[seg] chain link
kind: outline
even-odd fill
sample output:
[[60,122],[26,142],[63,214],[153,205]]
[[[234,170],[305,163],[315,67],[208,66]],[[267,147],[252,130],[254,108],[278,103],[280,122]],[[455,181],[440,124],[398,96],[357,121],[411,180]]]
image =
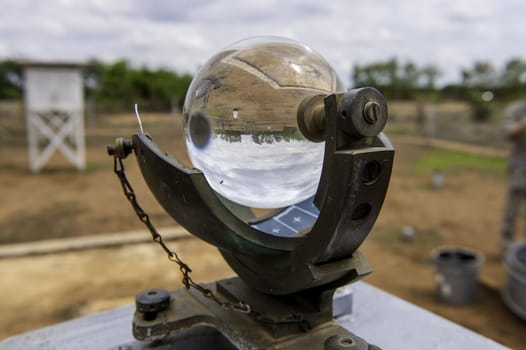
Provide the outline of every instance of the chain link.
[[205,297],[214,301],[224,309],[231,310],[237,312],[248,314],[253,318],[263,323],[280,324],[296,324],[304,331],[310,329],[310,325],[304,318],[303,314],[299,313],[291,313],[282,319],[278,320],[266,317],[264,314],[255,310],[248,304],[242,301],[232,302],[221,298],[211,290],[193,281],[190,275],[192,271],[188,264],[181,260],[177,253],[169,248],[164,241],[161,235],[151,222],[149,216],[138,203],[134,190],[126,176],[123,162],[121,157],[114,155],[114,172],[117,176],[120,182],[124,194],[132,206],[136,214],[142,223],[147,227],[151,234],[153,241],[160,245],[167,255],[169,260],[174,262],[178,265],[183,277],[182,282],[186,289],[193,288]]
[[153,241],[160,245],[167,255],[169,260],[173,261],[178,265],[183,277],[182,282],[186,289],[192,288],[198,291],[205,297],[212,300],[221,306],[222,308],[244,313],[250,314],[252,310],[250,306],[242,301],[234,303],[220,298],[210,290],[193,281],[190,275],[192,271],[188,264],[181,260],[177,253],[169,248],[164,241],[161,235],[151,222],[149,215],[142,209],[137,200],[136,195],[131,185],[126,176],[122,159],[114,155],[114,171],[119,179],[124,194],[132,206],[136,214],[142,223],[147,227],[151,234]]

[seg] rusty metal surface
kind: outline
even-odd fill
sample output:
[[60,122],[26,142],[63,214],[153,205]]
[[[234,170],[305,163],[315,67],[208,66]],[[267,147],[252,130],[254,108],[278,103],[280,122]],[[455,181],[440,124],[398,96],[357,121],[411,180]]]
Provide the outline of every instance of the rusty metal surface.
[[171,304],[167,310],[159,312],[155,318],[146,317],[148,313],[136,312],[133,321],[133,333],[135,338],[142,341],[164,343],[167,335],[179,334],[183,336],[193,327],[211,327],[217,329],[235,348],[240,350],[265,349],[302,350],[306,348],[335,350],[344,349],[369,350],[369,344],[339,325],[332,317],[332,299],[333,289],[323,289],[293,295],[277,296],[259,293],[249,287],[240,278],[230,278],[205,286],[215,293],[230,299],[243,300],[265,312],[245,314],[226,309],[196,291],[180,289],[172,293]]

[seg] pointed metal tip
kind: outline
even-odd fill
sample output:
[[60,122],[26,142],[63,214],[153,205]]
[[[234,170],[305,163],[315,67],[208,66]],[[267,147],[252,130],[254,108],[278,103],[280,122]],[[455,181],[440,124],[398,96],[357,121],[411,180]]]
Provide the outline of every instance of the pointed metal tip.
[[135,102],[134,106],[136,117],[139,125],[140,133],[143,134],[144,132],[141,119],[138,110],[138,104],[136,103]]

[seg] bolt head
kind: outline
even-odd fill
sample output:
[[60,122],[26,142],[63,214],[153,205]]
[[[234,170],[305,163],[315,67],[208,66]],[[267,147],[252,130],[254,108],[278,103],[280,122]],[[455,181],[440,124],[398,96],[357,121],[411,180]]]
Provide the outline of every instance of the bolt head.
[[163,311],[169,308],[170,302],[171,297],[168,291],[161,289],[149,289],[137,294],[136,299],[136,307],[138,311],[146,313],[155,313]]
[[363,116],[364,120],[369,124],[374,124],[378,121],[380,114],[380,107],[378,103],[374,101],[369,101],[364,105]]

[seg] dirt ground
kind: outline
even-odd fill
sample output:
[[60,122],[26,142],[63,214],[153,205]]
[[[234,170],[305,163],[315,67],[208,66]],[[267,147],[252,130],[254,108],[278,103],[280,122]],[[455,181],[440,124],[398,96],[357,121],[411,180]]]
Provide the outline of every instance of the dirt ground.
[[[506,273],[500,257],[499,236],[499,223],[506,186],[505,174],[460,168],[445,173],[445,187],[433,190],[429,173],[415,171],[415,164],[430,151],[429,147],[412,144],[395,132],[391,138],[396,147],[395,167],[388,194],[381,214],[371,234],[362,247],[375,270],[365,281],[515,349],[526,349],[526,323],[512,314],[501,301],[500,292],[506,283]],[[108,116],[87,128],[87,169],[84,173],[75,171],[59,156],[54,157],[41,174],[29,174],[25,145],[16,131],[9,134],[13,142],[2,141],[0,152],[0,244],[7,244],[36,240],[142,229],[125,198],[112,171],[112,159],[105,154],[105,145],[111,143],[116,136],[128,136],[137,130],[131,113],[127,116]],[[159,248],[152,243],[41,256],[0,259],[0,307],[4,314],[0,321],[0,338],[8,336],[133,301],[133,296],[141,290],[154,287],[173,289],[180,286],[180,276],[176,267],[168,261]],[[459,245],[478,250],[484,254],[485,260],[480,276],[479,294],[474,303],[459,308],[438,301],[434,292],[434,268],[430,257],[432,250],[441,245]],[[196,239],[185,239],[169,243],[192,266],[195,281],[209,281],[233,274],[214,248]],[[144,114],[144,126],[164,150],[187,162],[186,152],[181,141],[180,116],[175,124],[172,116]],[[146,188],[134,160],[129,158],[126,165],[130,180],[137,192],[141,203],[158,227],[174,225]],[[416,234],[410,239],[403,239],[400,233],[405,226],[414,227]]]

